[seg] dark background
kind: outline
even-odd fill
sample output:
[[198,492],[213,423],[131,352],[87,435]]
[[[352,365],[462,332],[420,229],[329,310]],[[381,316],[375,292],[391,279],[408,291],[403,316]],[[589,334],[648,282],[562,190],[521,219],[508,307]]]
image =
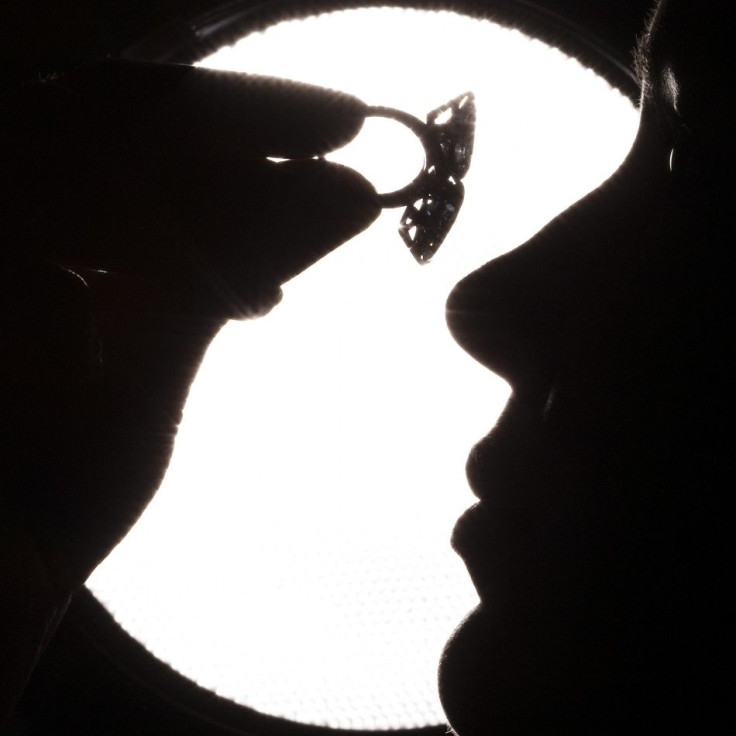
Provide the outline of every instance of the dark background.
[[[139,4],[130,0],[1,0],[0,5],[0,92],[104,56],[122,56],[187,63],[244,34],[285,14],[354,5],[406,5],[420,7],[445,7],[487,17],[537,36],[584,61],[635,100],[638,89],[631,71],[632,52],[652,0],[536,0],[463,0],[450,3],[417,0],[406,2],[352,2],[293,0],[227,2],[223,0],[148,0]],[[123,633],[91,595],[84,590],[73,603],[67,617],[41,662],[13,719],[0,735],[117,734],[221,734],[250,733],[262,736],[315,736],[327,730],[284,722],[236,706],[196,687],[156,661]],[[444,726],[412,732],[426,736],[441,736],[447,732]],[[427,48],[429,61],[442,50]]]

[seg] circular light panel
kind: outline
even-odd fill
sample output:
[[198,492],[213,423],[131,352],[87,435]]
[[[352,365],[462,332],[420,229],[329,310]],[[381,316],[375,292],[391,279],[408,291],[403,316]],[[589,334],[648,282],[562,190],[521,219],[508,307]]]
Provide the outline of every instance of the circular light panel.
[[[454,345],[444,325],[444,300],[455,281],[479,265],[526,240],[553,216],[607,178],[626,155],[635,134],[637,115],[630,102],[590,71],[560,53],[515,31],[453,13],[380,8],[353,10],[282,23],[224,49],[202,63],[207,66],[281,76],[345,90],[372,104],[399,107],[423,119],[428,111],[468,89],[475,93],[478,109],[475,158],[465,182],[466,199],[456,225],[430,266],[418,267],[396,233],[400,210],[387,210],[371,228],[286,285],[284,302],[264,319],[226,325],[212,345],[190,394],[171,466],[159,492],[135,528],[91,577],[87,585],[125,629],[176,670],[220,695],[263,712],[303,722],[343,728],[386,729],[416,727],[444,722],[436,690],[436,669],[443,643],[477,598],[448,541],[455,518],[473,501],[463,474],[469,447],[491,428],[509,393],[505,384],[473,362]],[[421,151],[397,124],[368,124],[356,141],[331,157],[360,170],[384,191],[410,180],[421,165]]]

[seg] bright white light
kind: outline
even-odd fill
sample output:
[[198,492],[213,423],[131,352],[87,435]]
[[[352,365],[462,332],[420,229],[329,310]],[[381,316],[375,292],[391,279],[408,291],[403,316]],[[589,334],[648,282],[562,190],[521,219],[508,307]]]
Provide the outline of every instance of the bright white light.
[[[456,226],[431,265],[419,268],[396,235],[400,210],[389,210],[366,232],[287,285],[283,303],[265,319],[227,325],[211,347],[190,396],[171,466],[161,489],[135,529],[94,574],[88,585],[124,628],[183,674],[224,696],[265,712],[307,722],[360,729],[420,726],[444,721],[434,682],[439,653],[449,633],[476,601],[466,573],[447,543],[454,520],[473,500],[466,486],[463,463],[471,445],[490,429],[507,396],[506,386],[463,354],[451,341],[444,324],[444,301],[452,285],[465,273],[527,239],[548,220],[611,174],[629,149],[638,119],[630,103],[594,74],[557,52],[516,32],[455,14],[389,9],[361,9],[278,25],[219,52],[205,63],[210,66],[293,78],[349,91],[369,103],[399,107],[420,116],[468,89],[475,92],[478,110],[475,157],[466,184],[466,199]],[[421,150],[400,125],[372,120],[355,143],[333,156],[365,173],[382,191],[404,184],[421,166]]]

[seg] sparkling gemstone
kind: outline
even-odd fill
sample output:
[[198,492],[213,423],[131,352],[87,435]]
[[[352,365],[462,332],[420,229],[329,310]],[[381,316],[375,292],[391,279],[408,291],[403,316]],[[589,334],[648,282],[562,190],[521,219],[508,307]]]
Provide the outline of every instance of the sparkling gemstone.
[[458,179],[463,178],[469,169],[473,149],[476,112],[473,93],[468,92],[452,100],[428,114],[426,123],[435,131],[448,173]]
[[404,211],[399,228],[400,235],[416,260],[421,264],[428,263],[444,241],[456,218],[464,197],[464,188],[461,182],[450,180],[441,180],[435,175],[432,187],[422,199],[409,205]]

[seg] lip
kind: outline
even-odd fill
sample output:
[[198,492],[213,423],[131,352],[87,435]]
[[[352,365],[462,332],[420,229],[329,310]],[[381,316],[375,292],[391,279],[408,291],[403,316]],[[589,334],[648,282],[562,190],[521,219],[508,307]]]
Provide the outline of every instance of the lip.
[[514,442],[518,420],[516,416],[517,403],[511,396],[494,427],[470,449],[466,464],[466,476],[470,489],[479,501],[460,515],[452,531],[450,542],[452,547],[467,564],[481,553],[487,543],[488,533],[492,523],[489,507],[494,506],[506,495],[504,488],[504,476],[508,475],[502,468],[515,465],[513,458],[517,455],[509,445]]
[[487,511],[481,503],[476,503],[460,515],[452,531],[450,542],[451,546],[464,562],[472,583],[480,597],[484,584],[482,579],[483,571],[483,556],[484,540],[487,539],[488,521]]
[[[517,493],[520,473],[519,462],[524,463],[524,446],[522,438],[518,436],[517,428],[518,420],[505,410],[498,422],[489,433],[475,444],[469,452],[465,468],[466,478],[471,491],[480,500],[494,506],[513,505],[518,502]],[[470,521],[470,518],[479,517],[484,513],[480,508],[471,515],[468,515],[468,523],[479,523]]]
[[467,481],[473,493],[481,500],[489,500],[498,493],[502,492],[507,476],[514,471],[519,453],[519,447],[523,447],[530,423],[528,413],[516,395],[512,393],[495,424],[486,435],[477,441],[470,450],[465,467]]
[[500,552],[497,525],[497,512],[504,514],[480,501],[467,509],[458,519],[453,529],[450,542],[452,547],[464,562],[471,579],[479,595],[483,598],[483,591],[488,590],[492,582],[492,575],[489,565],[489,560],[495,559]]
[[507,605],[524,598],[540,581],[545,567],[546,550],[554,548],[554,535],[549,537],[549,530],[544,515],[535,510],[492,506],[480,501],[463,513],[458,520],[452,533],[451,544],[463,561],[481,602],[493,602],[495,606]]
[[[481,500],[490,498],[493,483],[489,481],[488,467],[493,464],[495,438],[498,436],[501,421],[490,433],[473,445],[468,455],[465,468],[466,479],[473,494]],[[490,473],[491,479],[494,473]]]
[[516,573],[515,563],[516,551],[528,543],[529,518],[526,513],[510,509],[502,509],[491,507],[480,501],[464,512],[457,521],[451,537],[451,545],[464,562],[472,583],[481,601],[493,600],[498,602],[498,594],[508,592],[508,583]]
[[488,526],[489,520],[486,507],[480,502],[468,508],[458,519],[453,529],[450,542],[453,549],[464,559],[470,550],[477,545]]
[[482,600],[485,592],[496,590],[499,572],[509,553],[519,545],[519,540],[525,537],[548,487],[549,474],[542,469],[548,465],[543,461],[544,447],[539,443],[541,418],[540,403],[513,393],[496,424],[487,435],[478,441],[470,451],[466,465],[466,475],[470,488],[479,501],[464,512],[458,519],[451,535],[450,544],[464,562],[473,583]]
[[514,509],[535,508],[543,501],[543,489],[547,484],[550,467],[547,456],[549,449],[543,422],[543,404],[514,393],[509,399],[495,426],[473,446],[469,453],[465,468],[467,480],[472,493],[489,507]]

